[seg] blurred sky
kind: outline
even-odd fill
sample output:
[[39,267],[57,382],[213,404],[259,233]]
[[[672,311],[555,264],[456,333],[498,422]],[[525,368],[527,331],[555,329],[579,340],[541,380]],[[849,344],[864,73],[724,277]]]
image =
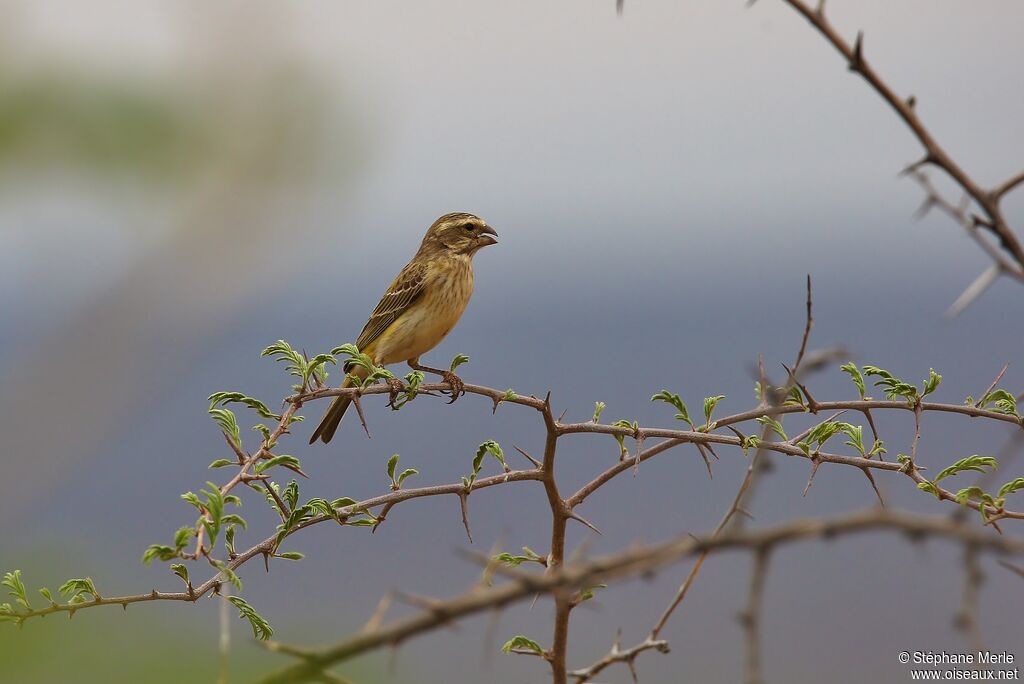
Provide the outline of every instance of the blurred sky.
[[[1001,281],[959,319],[945,322],[941,313],[988,263],[957,226],[940,216],[911,220],[922,193],[896,172],[920,153],[904,126],[795,13],[777,1],[627,2],[624,17],[608,2],[517,3],[149,2],[6,1],[0,5],[0,425],[4,438],[0,568],[23,567],[31,587],[89,574],[107,594],[173,587],[176,579],[136,561],[147,544],[165,541],[192,516],[176,495],[201,487],[224,442],[204,412],[210,391],[237,388],[275,405],[289,380],[257,352],[280,337],[313,353],[355,338],[373,304],[436,216],[455,209],[480,213],[500,232],[500,245],[477,256],[477,292],[463,322],[428,359],[438,366],[460,351],[471,355],[466,380],[552,397],[573,419],[589,418],[594,400],[607,401],[606,419],[672,420],[649,396],[667,386],[696,407],[704,395],[726,394],[720,412],[754,405],[749,365],[763,352],[773,372],[791,360],[801,332],[805,273],[815,278],[816,346],[845,344],[858,359],[918,380],[933,366],[946,377],[939,396],[954,403],[982,391],[1007,360],[1006,386],[1020,390],[1021,288]],[[899,681],[898,650],[960,650],[965,643],[952,627],[961,580],[956,549],[883,536],[790,548],[776,555],[766,591],[765,672],[770,681]],[[832,1],[829,15],[848,39],[865,29],[865,55],[902,95],[916,94],[918,111],[941,142],[980,183],[991,186],[1021,169],[1024,96],[1019,87],[1024,12],[1016,1]],[[359,627],[388,589],[444,596],[467,588],[477,571],[451,553],[465,544],[455,499],[398,506],[378,532],[316,528],[294,540],[306,562],[242,573],[247,595],[289,642],[327,641]],[[386,458],[397,451],[423,484],[458,480],[485,438],[539,452],[542,435],[532,414],[466,397],[453,407],[421,400],[396,415],[369,401],[370,441],[350,419],[330,446],[307,447],[308,424],[285,446],[312,476],[302,495],[367,497],[384,489]],[[193,681],[212,681],[217,611],[207,606],[153,606],[0,633],[0,650],[18,682],[113,681],[118,651],[80,644],[90,624],[132,640],[135,657],[160,663],[179,647],[200,653]],[[601,491],[580,511],[605,533],[589,542],[593,554],[712,527],[730,502],[745,462],[725,451],[710,482],[696,452],[676,449]],[[498,644],[518,632],[548,643],[551,612],[544,601],[508,610],[485,645],[486,617],[408,644],[392,665],[381,655],[340,669],[364,682],[545,682],[548,673],[531,659],[494,656]],[[741,676],[741,634],[733,616],[744,603],[749,559],[726,554],[712,560],[666,633],[674,653],[640,660],[642,682],[735,681]],[[642,639],[687,569],[681,566],[603,593],[596,607],[575,613],[570,664],[578,667],[603,654],[620,626],[626,643]],[[861,474],[823,468],[805,499],[805,464],[780,461],[755,501],[756,524],[871,506],[874,497]],[[479,493],[469,500],[476,548],[543,548],[548,524],[543,492],[526,484]],[[972,452],[994,453],[1007,435],[971,421],[926,420],[922,461],[938,468]],[[987,560],[982,629],[994,648],[1022,647],[1010,574]],[[560,466],[566,485],[583,482],[615,458],[615,443],[584,437],[565,441]],[[879,478],[889,500],[924,512],[949,512],[895,478]],[[811,381],[816,396],[851,396],[853,390],[835,369]],[[248,627],[238,624],[235,662],[254,657],[254,670],[281,662],[244,643]],[[906,449],[909,423],[903,415],[883,426],[892,453]],[[81,647],[57,658],[18,645],[44,637]],[[243,510],[257,540],[271,523],[254,497]],[[1005,201],[1010,224],[1024,226],[1024,191]],[[627,671],[610,671],[607,682],[629,682]]]

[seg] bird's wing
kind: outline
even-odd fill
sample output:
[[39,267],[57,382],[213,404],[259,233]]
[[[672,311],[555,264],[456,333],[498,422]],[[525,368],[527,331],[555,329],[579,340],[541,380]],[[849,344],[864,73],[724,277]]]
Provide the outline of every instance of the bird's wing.
[[424,289],[426,270],[422,263],[413,261],[404,268],[389,287],[370,316],[355,345],[363,352],[376,340],[406,311],[422,296]]

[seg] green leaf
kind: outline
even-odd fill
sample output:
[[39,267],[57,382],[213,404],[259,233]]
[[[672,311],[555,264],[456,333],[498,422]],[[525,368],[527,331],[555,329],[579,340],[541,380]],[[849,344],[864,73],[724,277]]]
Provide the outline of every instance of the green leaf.
[[58,592],[70,602],[81,602],[85,600],[83,594],[91,595],[95,600],[101,597],[97,591],[91,578],[87,577],[85,578],[78,578],[69,580],[59,587]]
[[711,417],[717,404],[726,397],[723,395],[717,395],[715,396],[704,398],[703,406],[706,422],[710,430],[711,421]]
[[300,461],[296,458],[290,455],[278,455],[256,464],[254,469],[257,475],[276,466],[283,466],[295,469],[301,469]]
[[311,377],[319,384],[324,384],[328,376],[326,369],[326,363],[337,364],[334,356],[330,354],[319,354],[308,361],[302,377],[304,383],[308,384]]
[[[638,425],[637,421],[618,420],[611,424],[614,427],[621,427],[630,429],[635,434],[638,429]],[[626,435],[618,434],[614,434],[613,437],[618,444],[620,451],[620,458],[624,458],[628,453],[624,443]]]
[[925,481],[917,484],[917,487],[922,490],[933,494],[936,498],[941,499],[941,494],[939,490],[935,484],[929,481]]
[[39,594],[45,598],[51,605],[56,605],[56,601],[54,600],[50,591],[48,588],[43,587],[38,590]]
[[297,483],[293,478],[285,488],[282,497],[288,504],[290,508],[294,509],[297,504],[299,491]]
[[923,397],[934,392],[938,387],[942,380],[942,376],[936,373],[934,369],[929,369],[929,377],[924,381],[922,394],[920,395]]
[[174,538],[174,544],[176,549],[180,550],[184,548],[195,535],[196,531],[194,527],[183,526],[176,531]]
[[230,558],[233,558],[236,554],[234,543],[236,526],[230,524],[225,531],[225,546]]
[[170,568],[174,574],[178,576],[187,586],[191,586],[188,568],[182,564],[172,564]]
[[958,461],[939,472],[934,481],[936,483],[946,478],[963,472],[972,471],[981,473],[985,472],[985,468],[990,468],[995,469],[997,465],[996,459],[992,457],[982,456],[975,454]]
[[1002,498],[1009,494],[1024,490],[1024,477],[1019,477],[1009,482],[1008,482],[1001,486],[998,492],[997,497]]
[[595,402],[595,407],[591,421],[596,423],[600,421],[600,418],[606,407],[606,403],[599,401]]
[[608,584],[602,583],[589,587],[587,587],[581,590],[578,599],[580,603],[594,598],[596,590],[606,588]]
[[389,379],[395,376],[385,368],[375,365],[371,357],[361,352],[354,344],[344,344],[332,350],[333,355],[344,355],[348,358],[343,365],[347,373],[353,368],[362,368],[367,374],[364,379],[349,373],[348,377],[352,379],[353,385],[366,387],[382,379]]
[[767,415],[759,417],[755,421],[768,428],[780,437],[785,441],[789,439],[784,430],[781,423],[777,420]]
[[897,378],[887,371],[876,366],[864,365],[864,371],[867,376],[881,378],[873,384],[885,389],[888,399],[894,399],[897,397],[903,397],[912,400],[916,400],[919,396],[918,390],[915,386]]
[[233,585],[236,591],[241,591],[243,586],[240,578],[228,565],[228,564],[216,559],[210,559],[211,561],[224,577],[224,579]]
[[193,492],[189,491],[181,495],[180,498],[196,508],[201,511],[203,510],[203,506],[201,502],[197,496]]
[[277,342],[269,346],[261,352],[261,357],[270,357],[278,362],[282,362],[286,364],[286,370],[289,375],[302,378],[308,378],[308,367],[305,359],[286,342],[282,340],[278,340]]
[[301,560],[305,557],[303,553],[297,552],[284,552],[276,555],[276,557],[288,560],[297,561]]
[[253,426],[251,430],[260,432],[262,439],[262,443],[267,449],[271,448],[275,445],[271,443],[271,431],[269,427],[262,423],[260,423]]
[[994,412],[1021,417],[1017,411],[1017,401],[1014,395],[1002,389],[997,389],[988,393],[980,400],[979,405],[982,408],[989,408]]
[[222,518],[222,525],[240,526],[243,530],[247,529],[247,524],[244,518],[236,514],[225,514]]
[[399,488],[400,488],[405,480],[410,476],[418,474],[418,470],[412,468],[408,468],[398,475],[397,484]]
[[8,587],[10,596],[19,604],[28,610],[32,609],[27,599],[27,595],[25,587],[21,577],[21,570],[15,570],[12,572],[5,573],[3,580],[0,580],[0,585]]
[[226,459],[218,459],[213,461],[209,464],[208,468],[212,469],[236,465],[239,465],[237,461]]
[[464,364],[470,361],[470,357],[464,354],[459,353],[455,356],[452,361],[450,365],[450,372],[454,373],[459,366]]
[[754,435],[747,436],[744,436],[741,441],[741,448],[745,455],[750,448],[758,448],[761,441],[759,437]]
[[221,429],[223,433],[237,445],[241,447],[240,429],[235,416],[231,410],[222,408],[211,408],[208,412]]
[[782,405],[793,405],[806,406],[802,392],[797,386],[791,386],[787,391]]
[[850,375],[851,379],[856,386],[861,400],[866,399],[865,383],[864,378],[856,364],[851,361],[839,367],[844,372]]
[[505,643],[500,650],[504,653],[511,653],[514,649],[532,652],[543,657],[544,649],[536,642],[523,635],[517,635]]
[[[693,429],[694,425],[688,415],[687,407],[678,394],[674,394],[664,389],[651,397],[651,401],[661,401],[669,404],[676,408],[678,412],[674,417],[685,422]],[[704,403],[707,404],[707,399]]]
[[524,546],[522,548],[524,555],[514,555],[507,553],[500,553],[495,558],[497,561],[509,566],[518,566],[525,562],[534,562],[544,565],[545,561],[541,556],[528,547]]
[[239,392],[232,392],[220,391],[212,393],[208,398],[210,402],[210,410],[231,403],[240,403],[257,412],[257,414],[264,418],[279,420],[280,416],[271,412],[267,406],[260,400],[247,396]]
[[[827,421],[814,426],[806,438],[808,442],[816,443],[819,450],[833,436],[847,428],[852,432],[859,435],[858,431],[854,429],[852,425],[830,421]],[[860,450],[863,455],[863,447]]]
[[[854,448],[863,456],[866,456],[863,440],[863,426],[854,426],[848,423],[841,423],[841,429],[850,439],[845,442],[845,444]],[[875,453],[874,448],[871,453]],[[876,445],[881,445],[876,442]]]
[[150,565],[155,558],[166,562],[179,556],[179,550],[163,545],[154,544],[147,547],[142,556],[141,562],[146,565]]
[[959,490],[955,497],[957,502],[962,505],[967,505],[973,498],[981,503],[997,507],[992,497],[977,486],[971,486],[964,489]]
[[209,539],[210,547],[214,548],[221,527],[225,501],[218,485],[208,480],[207,485],[208,489],[202,489],[200,493],[207,497],[202,507],[207,511],[207,516],[202,522],[207,532]]
[[250,604],[239,596],[226,597],[240,612],[240,618],[245,619],[249,621],[253,630],[254,637],[260,640],[266,640],[270,638],[274,632],[269,623],[261,616],[260,616]]
[[389,478],[394,485],[395,482],[395,472],[399,459],[399,454],[396,453],[388,460],[387,465],[387,473]]

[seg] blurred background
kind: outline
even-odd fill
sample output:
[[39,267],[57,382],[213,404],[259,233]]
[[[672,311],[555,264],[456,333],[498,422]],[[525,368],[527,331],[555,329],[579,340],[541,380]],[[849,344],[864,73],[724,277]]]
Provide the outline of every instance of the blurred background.
[[[720,413],[753,406],[751,363],[763,352],[773,374],[794,355],[803,324],[804,275],[815,277],[816,326],[811,346],[847,345],[855,359],[919,381],[933,365],[945,378],[938,397],[956,403],[983,390],[1007,360],[1006,387],[1021,390],[1021,286],[1001,281],[959,318],[945,321],[941,313],[988,263],[957,225],[938,215],[912,221],[922,192],[896,172],[920,153],[904,126],[793,11],[776,1],[627,1],[624,17],[609,2],[260,2],[6,0],[0,4],[0,293],[0,569],[22,568],[31,591],[88,574],[107,595],[177,588],[165,566],[142,567],[140,553],[195,517],[178,496],[212,478],[205,464],[228,454],[204,400],[214,389],[240,390],[274,405],[288,392],[289,378],[258,352],[279,337],[314,353],[354,339],[378,297],[438,215],[455,210],[477,212],[499,231],[501,244],[477,256],[477,292],[462,323],[427,360],[437,366],[463,351],[467,381],[543,395],[573,419],[587,419],[596,400],[608,402],[605,418],[671,422],[671,411],[647,399],[667,387],[696,407],[704,395],[725,394]],[[764,672],[771,682],[903,681],[898,650],[964,650],[967,641],[952,627],[962,579],[957,548],[876,535],[787,548],[773,558],[764,611]],[[985,186],[1001,181],[1024,164],[1024,96],[1019,86],[1024,12],[1015,0],[862,0],[830,2],[830,17],[848,38],[865,29],[865,55],[902,95],[916,94],[918,111],[947,150]],[[306,561],[243,567],[244,593],[288,643],[324,643],[358,629],[392,588],[441,597],[463,591],[479,574],[453,550],[467,546],[455,498],[405,503],[376,531],[317,527],[290,542]],[[204,682],[216,679],[217,608],[205,601],[92,611],[0,630],[0,680],[7,682]],[[397,451],[420,485],[458,480],[485,438],[539,452],[543,435],[532,413],[467,397],[452,407],[428,399],[391,414],[380,401],[366,402],[372,441],[349,419],[330,447],[304,445],[313,424],[301,424],[282,450],[303,459],[303,496],[366,498],[386,488],[385,461]],[[573,547],[587,538],[591,554],[712,528],[730,502],[746,462],[726,450],[710,481],[696,450],[675,449],[606,487],[580,510],[605,533],[599,539],[571,527]],[[396,654],[378,653],[339,669],[359,682],[544,682],[549,673],[534,659],[500,656],[498,646],[516,633],[549,643],[551,608],[544,600],[417,639]],[[743,642],[735,616],[745,602],[749,558],[714,556],[665,634],[674,652],[640,659],[642,682],[739,681]],[[606,591],[573,618],[570,665],[577,668],[604,654],[620,627],[626,644],[642,639],[688,569],[682,565]],[[806,464],[779,460],[754,501],[755,524],[862,509],[875,498],[860,473],[824,467],[805,499]],[[544,547],[549,515],[541,488],[524,485],[483,491],[469,500],[476,549]],[[986,559],[981,614],[986,646],[1020,652],[1019,579]],[[926,420],[920,461],[937,468],[972,453],[994,454],[1007,433],[955,417]],[[559,467],[566,486],[583,482],[617,458],[613,441],[584,437],[563,441]],[[252,645],[247,625],[234,620],[231,681],[243,681],[287,661]],[[950,512],[900,479],[881,477],[888,501],[923,512]],[[817,398],[854,396],[846,378],[833,368],[809,383]],[[261,538],[273,523],[251,495],[241,547]],[[880,424],[891,453],[908,449],[909,416]],[[1024,226],[1024,191],[1004,203],[1011,225]],[[630,681],[622,668],[602,681]]]

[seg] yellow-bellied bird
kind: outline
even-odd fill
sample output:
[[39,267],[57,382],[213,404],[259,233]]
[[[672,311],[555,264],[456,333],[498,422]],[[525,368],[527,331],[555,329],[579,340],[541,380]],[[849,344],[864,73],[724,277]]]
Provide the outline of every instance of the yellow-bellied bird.
[[[460,318],[472,295],[474,283],[472,258],[480,248],[497,243],[497,234],[482,218],[466,213],[450,213],[439,218],[428,229],[417,253],[393,281],[370,316],[356,343],[360,351],[371,357],[377,366],[406,361],[412,369],[438,374],[450,385],[453,402],[462,391],[463,382],[451,372],[419,365],[420,356],[432,349],[450,332]],[[352,399],[338,396],[325,414],[310,440],[311,444],[319,439],[329,443]],[[345,371],[366,378],[366,370],[346,366]],[[352,386],[348,377],[341,387]]]

